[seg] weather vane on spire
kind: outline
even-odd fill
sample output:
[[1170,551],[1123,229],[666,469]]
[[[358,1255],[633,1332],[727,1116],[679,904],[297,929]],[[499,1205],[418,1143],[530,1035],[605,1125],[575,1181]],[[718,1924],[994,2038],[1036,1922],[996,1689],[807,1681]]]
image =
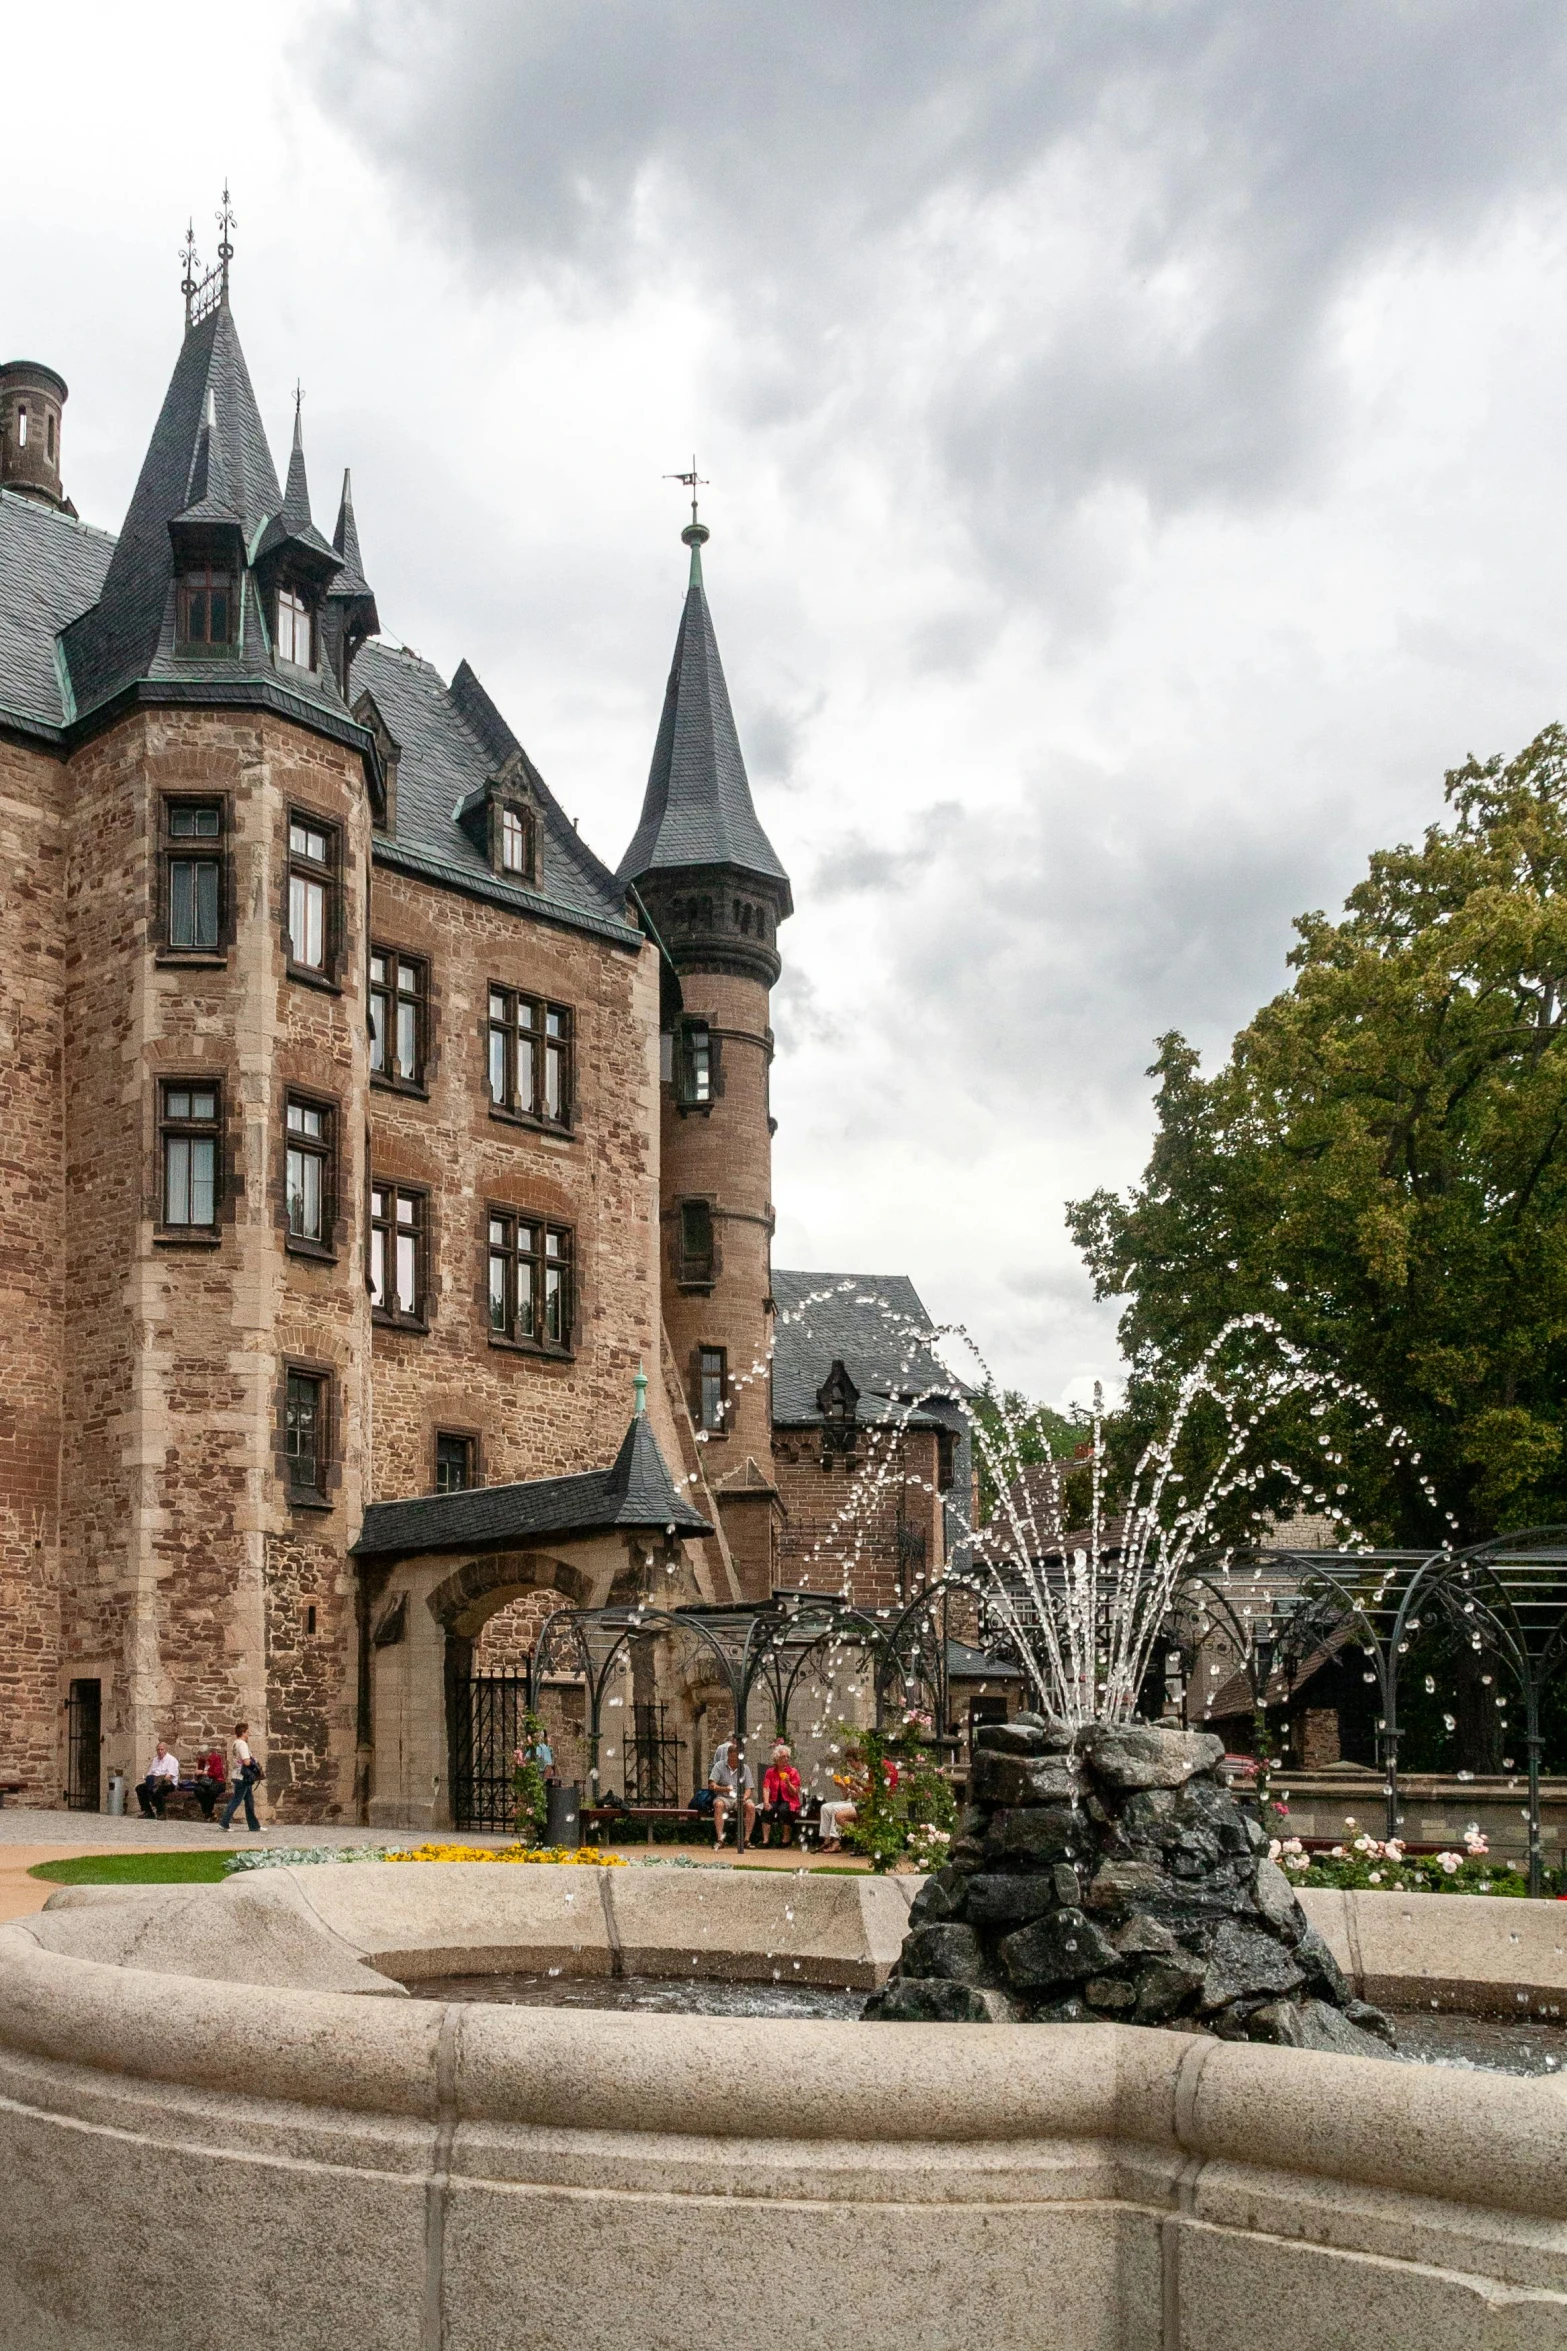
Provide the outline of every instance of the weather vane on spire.
[[708,480],[697,472],[697,462],[693,452],[690,470],[668,474],[663,478],[677,480],[687,487],[691,493],[692,525],[699,527],[697,493],[700,487],[709,486]]

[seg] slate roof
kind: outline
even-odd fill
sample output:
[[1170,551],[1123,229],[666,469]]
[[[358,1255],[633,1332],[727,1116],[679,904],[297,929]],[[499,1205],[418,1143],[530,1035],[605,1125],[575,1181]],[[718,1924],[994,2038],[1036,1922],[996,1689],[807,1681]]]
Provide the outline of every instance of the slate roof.
[[[336,563],[335,554],[310,524],[302,454],[292,480],[298,512],[279,524],[284,504],[231,311],[226,302],[187,331],[97,603],[68,626],[62,644],[77,716],[85,716],[136,684],[157,683],[163,698],[248,702],[262,699],[292,713],[329,721],[331,732],[360,739],[329,670],[275,666],[251,563],[269,534],[302,538],[317,562]],[[206,658],[175,648],[175,557],[170,525],[234,534],[244,565],[238,642]]]
[[17,493],[0,490],[0,721],[11,720],[51,734],[64,729],[74,714],[56,647],[57,633],[97,599],[116,544],[113,537]]
[[724,865],[782,884],[787,901],[789,880],[756,816],[701,574],[699,546],[693,546],[690,582],[680,624],[639,826],[617,872],[624,885],[657,870]]
[[634,1416],[611,1469],[369,1505],[352,1555],[359,1557],[406,1557],[465,1550],[513,1549],[521,1544],[624,1529],[669,1530],[696,1536],[712,1534],[712,1525],[676,1490],[647,1416]]
[[[625,891],[577,833],[466,661],[447,685],[433,665],[415,653],[372,640],[355,655],[350,683],[355,697],[366,688],[399,750],[394,830],[375,837],[375,862],[522,912],[587,929],[627,947],[641,947],[641,934],[627,919]],[[539,885],[532,888],[498,875],[456,819],[456,811],[517,755],[542,819]]]
[[933,1325],[911,1281],[901,1276],[854,1276],[773,1269],[772,1290],[778,1308],[772,1364],[772,1420],[777,1427],[811,1427],[824,1423],[816,1397],[835,1359],[842,1360],[860,1395],[858,1418],[867,1423],[898,1417],[902,1409],[897,1399],[923,1399],[907,1421],[909,1426],[966,1431],[967,1423],[955,1399],[967,1393],[966,1388],[917,1337]]

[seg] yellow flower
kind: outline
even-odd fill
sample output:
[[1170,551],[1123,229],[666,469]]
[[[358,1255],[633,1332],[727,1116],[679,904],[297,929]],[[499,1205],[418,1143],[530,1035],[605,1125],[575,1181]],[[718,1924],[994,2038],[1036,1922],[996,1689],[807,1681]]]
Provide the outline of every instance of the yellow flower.
[[387,1855],[388,1861],[400,1863],[425,1862],[461,1862],[612,1866],[626,1866],[625,1856],[589,1846],[576,1849],[532,1849],[517,1845],[499,1851],[455,1844],[427,1842],[419,1847],[394,1851]]

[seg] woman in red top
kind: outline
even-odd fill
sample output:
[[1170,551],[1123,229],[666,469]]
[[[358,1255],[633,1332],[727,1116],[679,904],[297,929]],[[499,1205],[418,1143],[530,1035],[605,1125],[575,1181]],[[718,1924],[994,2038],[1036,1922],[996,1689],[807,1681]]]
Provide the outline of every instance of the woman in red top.
[[780,1846],[790,1845],[802,1805],[802,1788],[800,1774],[793,1764],[790,1750],[786,1743],[779,1741],[773,1749],[771,1760],[763,1778],[762,1843],[768,1845],[771,1825],[778,1825]]

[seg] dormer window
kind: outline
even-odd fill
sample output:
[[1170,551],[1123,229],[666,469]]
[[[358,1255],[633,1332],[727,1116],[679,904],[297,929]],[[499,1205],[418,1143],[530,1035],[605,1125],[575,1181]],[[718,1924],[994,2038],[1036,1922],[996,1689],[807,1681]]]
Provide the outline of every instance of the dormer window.
[[527,881],[535,879],[535,826],[532,811],[509,801],[500,807],[498,828],[500,868],[503,873]]
[[233,578],[229,573],[208,566],[186,573],[180,584],[178,600],[178,631],[180,644],[196,648],[228,644],[234,640],[235,599]]
[[297,589],[284,585],[279,591],[277,601],[276,647],[279,658],[305,668],[312,667],[312,617],[309,605]]

